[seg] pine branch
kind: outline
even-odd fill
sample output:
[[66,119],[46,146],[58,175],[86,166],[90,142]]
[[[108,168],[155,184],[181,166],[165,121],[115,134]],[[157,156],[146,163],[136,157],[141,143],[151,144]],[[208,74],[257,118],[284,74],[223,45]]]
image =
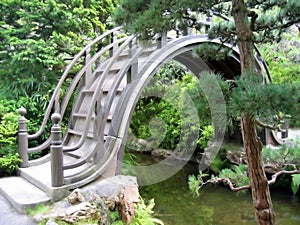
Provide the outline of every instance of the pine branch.
[[261,26],[257,26],[255,27],[257,28],[252,31],[259,32],[267,30],[281,30],[286,29],[290,27],[295,24],[300,23],[300,19],[297,20],[289,21],[285,23],[277,25],[274,25],[272,26],[268,24],[260,25]]
[[290,171],[289,171],[284,170],[280,171],[276,173],[273,175],[272,174],[272,179],[268,181],[268,185],[274,184],[279,176],[283,174],[290,174],[288,175],[296,174],[300,174],[300,170],[296,170]]
[[250,26],[251,31],[254,31],[255,27],[255,22],[258,17],[258,14],[253,11],[248,10],[250,11],[248,11],[248,16],[251,17]]
[[272,130],[277,130],[281,132],[285,132],[287,130],[283,129],[282,129],[278,126],[276,126],[264,123],[261,121],[257,119],[255,120],[257,125],[263,128],[269,129]]
[[263,128],[269,129],[272,130],[276,130],[281,129],[277,126],[275,126],[268,124],[264,123],[261,121],[257,119],[255,121],[257,125]]
[[250,185],[246,185],[237,187],[235,187],[231,180],[228,178],[215,178],[214,181],[218,183],[224,183],[228,185],[231,190],[235,192],[243,190],[246,190],[251,188]]

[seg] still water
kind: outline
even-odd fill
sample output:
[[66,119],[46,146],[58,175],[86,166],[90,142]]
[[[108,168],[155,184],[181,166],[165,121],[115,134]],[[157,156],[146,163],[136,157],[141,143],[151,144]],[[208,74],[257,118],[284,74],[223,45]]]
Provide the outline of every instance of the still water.
[[[162,182],[148,186],[141,187],[140,192],[143,198],[147,200],[154,198],[156,204],[154,209],[156,217],[160,219],[167,225],[239,225],[243,224],[252,225],[256,225],[250,192],[243,194],[234,193],[224,186],[207,186],[200,190],[200,196],[196,197],[191,194],[188,189],[187,180],[189,174],[195,173],[196,169],[195,164],[188,164],[172,177]],[[274,208],[276,212],[276,225],[300,225],[300,195],[294,196],[286,191],[272,191],[272,197]]]

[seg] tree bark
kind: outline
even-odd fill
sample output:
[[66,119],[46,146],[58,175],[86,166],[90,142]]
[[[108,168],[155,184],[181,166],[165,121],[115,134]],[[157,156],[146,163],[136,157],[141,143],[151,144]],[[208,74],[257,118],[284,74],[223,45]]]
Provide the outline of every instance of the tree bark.
[[[261,225],[275,225],[275,215],[269,190],[268,181],[264,171],[262,157],[262,144],[257,134],[255,118],[246,115],[241,118],[242,135],[248,162],[248,169],[252,194],[253,205],[255,209],[256,221]],[[238,45],[240,53],[241,73],[242,78],[244,78],[246,73],[256,71],[254,52],[254,38],[248,18],[248,12],[244,0],[232,0],[232,13],[235,22],[238,41]]]
[[250,184],[252,195],[253,205],[255,209],[255,213],[258,224],[263,225],[271,225],[275,224],[275,215],[269,190],[268,180],[267,179],[264,171],[262,159],[262,149],[263,145],[257,135],[255,121],[249,118],[243,117],[241,120],[243,140],[248,162],[248,169],[250,180]]

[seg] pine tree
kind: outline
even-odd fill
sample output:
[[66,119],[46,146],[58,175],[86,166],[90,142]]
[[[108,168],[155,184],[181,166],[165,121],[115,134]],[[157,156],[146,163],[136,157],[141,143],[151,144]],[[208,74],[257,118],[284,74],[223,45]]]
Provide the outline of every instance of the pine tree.
[[[219,22],[210,28],[209,33],[210,37],[217,37],[224,41],[237,44],[240,52],[241,76],[243,80],[249,75],[258,77],[259,71],[256,70],[254,53],[255,43],[259,43],[280,40],[281,33],[291,26],[300,22],[300,0],[204,0],[200,1],[190,0],[168,0],[164,1],[156,0],[121,0],[120,5],[115,15],[116,21],[123,24],[125,28],[132,33],[138,33],[141,38],[149,38],[162,31],[175,30],[183,30],[187,27],[192,27],[199,30],[205,25],[198,21],[196,15],[199,13],[210,15],[214,12],[216,14],[221,14],[233,19]],[[257,133],[257,126],[256,115],[248,112],[241,114],[241,124],[243,140],[248,162],[248,169],[252,194],[253,203],[258,224],[265,225],[275,224],[275,216],[270,195],[268,181],[264,171],[262,160],[262,144]]]

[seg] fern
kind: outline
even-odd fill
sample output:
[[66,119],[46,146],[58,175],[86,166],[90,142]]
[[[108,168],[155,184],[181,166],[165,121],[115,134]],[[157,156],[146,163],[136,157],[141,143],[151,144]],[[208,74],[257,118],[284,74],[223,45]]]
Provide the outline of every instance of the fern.
[[300,174],[293,174],[292,177],[292,181],[291,188],[293,192],[293,194],[296,194],[298,192],[300,184]]

